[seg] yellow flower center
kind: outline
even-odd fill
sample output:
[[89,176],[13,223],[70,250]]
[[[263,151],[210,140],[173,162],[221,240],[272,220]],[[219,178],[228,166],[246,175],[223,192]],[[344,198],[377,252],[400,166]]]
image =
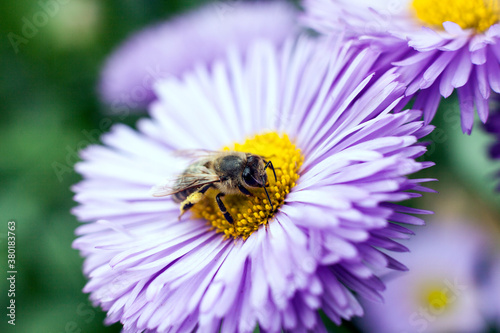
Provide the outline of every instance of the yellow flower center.
[[443,29],[442,24],[447,21],[454,22],[464,29],[474,29],[479,32],[484,32],[492,25],[500,21],[500,8],[498,0],[414,0],[411,5],[415,11],[416,16],[427,25]]
[[414,290],[415,296],[417,301],[415,305],[419,308],[422,308],[432,315],[438,315],[442,314],[450,309],[454,303],[453,294],[447,284],[442,281],[435,279],[437,280],[430,280],[426,281],[415,289]]
[[204,218],[217,233],[224,233],[226,238],[240,238],[246,239],[262,225],[266,225],[283,204],[286,196],[299,178],[299,170],[303,160],[300,150],[290,140],[286,134],[281,136],[275,132],[260,134],[246,140],[243,144],[235,143],[233,149],[224,146],[223,151],[236,151],[256,154],[272,162],[276,172],[277,182],[272,172],[268,167],[267,172],[269,183],[267,190],[271,199],[273,210],[263,188],[248,188],[254,196],[248,197],[239,194],[227,195],[222,198],[228,212],[233,216],[234,224],[230,224],[224,217],[217,205],[215,198],[218,192],[215,188],[207,191],[206,196],[191,209],[195,218]]
[[437,310],[444,310],[448,304],[448,298],[446,294],[441,290],[439,290],[435,289],[437,290],[432,290],[428,293],[427,298],[428,306],[433,308]]

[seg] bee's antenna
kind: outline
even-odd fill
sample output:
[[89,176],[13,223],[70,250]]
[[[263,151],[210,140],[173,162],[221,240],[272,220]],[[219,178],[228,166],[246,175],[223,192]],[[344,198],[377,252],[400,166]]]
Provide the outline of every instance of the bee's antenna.
[[[265,186],[264,187],[265,192],[270,204],[272,212],[274,209],[274,207],[272,203],[269,195],[267,190]],[[263,182],[264,181],[264,177],[262,177]]]
[[273,172],[275,179],[275,181],[277,181],[277,177],[276,174],[275,169],[271,161],[268,161],[265,166],[264,170],[268,168],[268,166],[270,167]]

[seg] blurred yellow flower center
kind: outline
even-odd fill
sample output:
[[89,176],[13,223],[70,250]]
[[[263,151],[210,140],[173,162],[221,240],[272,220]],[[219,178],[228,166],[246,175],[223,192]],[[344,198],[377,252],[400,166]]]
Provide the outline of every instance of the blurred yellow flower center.
[[428,293],[427,298],[428,306],[433,308],[437,310],[444,310],[448,304],[448,299],[447,294],[440,290],[435,289],[437,290],[432,290]]
[[417,17],[428,25],[443,29],[442,24],[447,21],[454,22],[464,29],[474,29],[479,32],[484,32],[492,25],[500,21],[500,8],[498,0],[414,0],[412,6]]
[[246,140],[243,144],[235,143],[233,148],[225,147],[223,151],[237,151],[250,153],[262,156],[273,163],[276,173],[277,181],[275,181],[271,168],[267,169],[269,184],[267,188],[273,206],[273,210],[263,188],[248,188],[254,196],[248,197],[241,194],[227,195],[223,197],[224,204],[234,220],[234,224],[230,224],[224,217],[217,205],[215,197],[219,191],[210,188],[203,200],[196,204],[191,210],[196,218],[205,218],[217,233],[224,233],[226,238],[240,238],[246,239],[262,225],[266,225],[283,204],[285,197],[296,183],[299,177],[298,173],[303,160],[300,150],[290,140],[286,134],[281,136],[275,132],[271,132],[254,136]]

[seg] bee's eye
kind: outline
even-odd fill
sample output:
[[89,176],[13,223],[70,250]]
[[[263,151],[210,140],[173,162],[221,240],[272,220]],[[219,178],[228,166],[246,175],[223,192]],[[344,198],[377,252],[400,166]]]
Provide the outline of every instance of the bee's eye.
[[253,187],[262,187],[261,181],[256,177],[249,166],[246,166],[243,171],[242,175],[243,179],[248,186]]

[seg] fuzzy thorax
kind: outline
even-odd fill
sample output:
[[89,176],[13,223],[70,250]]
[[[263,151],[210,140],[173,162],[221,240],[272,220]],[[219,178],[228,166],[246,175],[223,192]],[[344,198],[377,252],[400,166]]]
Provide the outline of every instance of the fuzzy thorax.
[[215,200],[218,190],[210,189],[204,199],[197,204],[191,209],[195,218],[204,218],[217,233],[224,233],[225,237],[246,239],[262,225],[272,221],[274,215],[283,204],[286,196],[299,178],[299,172],[303,159],[300,150],[290,140],[286,134],[280,136],[276,131],[258,135],[248,139],[242,144],[236,143],[232,148],[226,147],[222,150],[229,151],[239,151],[263,156],[267,160],[272,161],[276,172],[277,181],[275,181],[271,169],[267,169],[269,184],[267,190],[270,196],[274,209],[272,209],[263,188],[248,188],[254,196],[248,197],[240,194],[226,195],[223,199],[226,207],[234,220],[234,224],[230,224],[224,217],[217,205]]

